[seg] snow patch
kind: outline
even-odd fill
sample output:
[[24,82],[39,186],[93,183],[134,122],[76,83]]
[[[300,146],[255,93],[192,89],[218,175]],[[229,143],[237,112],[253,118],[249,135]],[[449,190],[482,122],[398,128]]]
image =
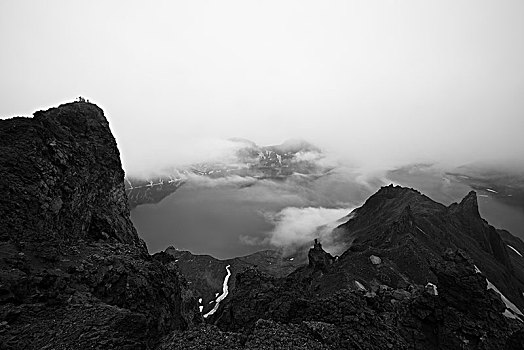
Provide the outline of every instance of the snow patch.
[[202,314],[203,310],[203,306],[199,306],[199,310]]
[[486,188],[486,192],[487,191],[494,193],[498,193],[498,192],[492,189],[488,188]]
[[[518,315],[519,316],[524,317],[524,314],[508,299],[499,291],[497,287],[490,282],[486,277],[487,285],[487,289],[491,289],[498,293],[505,304],[506,305],[506,309],[503,314],[505,316],[509,318],[519,319]],[[480,269],[475,265],[474,265],[476,273],[481,273]]]
[[417,226],[415,227],[421,232],[427,236],[428,236],[426,232],[419,227]]
[[425,287],[427,291],[428,290],[431,291],[433,295],[438,295],[438,293],[437,286],[434,284],[430,282],[428,282]]
[[361,290],[366,291],[366,289],[363,284],[362,284],[358,281],[355,280],[355,283],[358,289]]
[[[230,266],[231,265],[227,265],[226,267],[227,273],[223,283],[223,290],[222,294],[217,297],[216,302],[212,310],[207,313],[207,314],[203,315],[204,319],[208,317],[216,312],[219,306],[219,303],[227,297],[228,293],[228,281],[231,275]],[[215,294],[218,295],[218,293]]]
[[520,256],[523,257],[521,253],[516,249],[510,245],[507,245],[507,246]]

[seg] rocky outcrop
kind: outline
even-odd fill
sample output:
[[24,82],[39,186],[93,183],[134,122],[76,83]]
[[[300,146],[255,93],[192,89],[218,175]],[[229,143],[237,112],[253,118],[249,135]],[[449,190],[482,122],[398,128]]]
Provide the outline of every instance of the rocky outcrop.
[[203,255],[193,254],[188,251],[179,250],[173,247],[169,247],[162,253],[154,254],[157,258],[160,254],[170,256],[177,268],[187,281],[189,287],[195,294],[201,302],[199,304],[202,308],[201,314],[206,314],[215,307],[216,300],[218,295],[222,294],[224,280],[227,274],[226,266],[230,266],[229,270],[231,275],[228,281],[228,287],[229,291],[235,290],[236,275],[249,269],[255,268],[260,271],[274,277],[282,277],[286,276],[297,268],[301,264],[299,259],[285,257],[281,251],[267,250],[258,252],[244,256],[230,259],[220,260],[208,255]]
[[499,295],[492,290],[486,290],[486,277],[476,272],[472,260],[464,251],[448,249],[443,255],[443,261],[436,262],[431,268],[438,279],[438,296],[431,296],[427,292],[415,298],[400,318],[402,327],[402,333],[409,343],[416,343],[419,347],[430,348],[455,349],[504,349],[514,331],[522,328],[522,321],[515,322],[504,316],[505,306]]
[[330,267],[336,259],[330,254],[325,251],[322,247],[321,243],[316,239],[315,239],[313,247],[309,250],[308,254],[309,266],[316,270],[318,270],[326,272]]
[[33,118],[16,118],[0,121],[0,135],[1,155],[0,162],[0,215],[3,219],[0,229],[0,241],[33,242],[47,242],[54,240],[59,243],[81,239],[89,240],[112,239],[117,242],[140,246],[145,250],[143,243],[138,237],[129,217],[123,181],[124,173],[121,166],[119,152],[102,110],[95,105],[87,103],[70,103],[49,110],[36,112]]
[[[200,330],[182,334],[177,333],[165,339],[161,346],[162,349],[205,349],[210,346],[219,349],[262,349],[263,345],[285,349],[340,349],[344,348],[387,349],[523,349],[518,343],[522,333],[523,323],[503,316],[504,305],[496,292],[486,290],[486,279],[476,272],[468,255],[460,250],[448,250],[432,268],[438,280],[439,295],[434,295],[420,285],[409,285],[402,289],[379,285],[372,285],[369,292],[341,289],[331,294],[324,294],[322,290],[316,290],[310,280],[311,275],[302,280],[300,272],[281,279],[271,277],[252,269],[237,275],[237,287],[228,303],[219,311],[221,315],[215,320],[218,327],[206,326]],[[331,269],[337,269],[336,263]]]
[[503,313],[505,309],[504,304],[499,299],[492,308],[484,302],[489,299],[486,292],[487,286],[486,277],[478,273],[476,273],[473,262],[462,249],[455,252],[449,250],[443,255],[444,261],[435,262],[435,265],[431,267],[438,279],[438,288],[441,298],[448,304],[453,307],[463,311],[474,310],[484,312],[492,310],[498,313]]
[[129,219],[129,211],[123,183],[124,176],[116,143],[102,110],[95,105],[83,102],[75,102],[35,113],[33,118],[16,118],[0,121],[0,243],[0,344],[2,349],[37,349],[46,348],[61,349],[84,348],[117,349],[145,349],[153,347],[161,336],[173,330],[183,330],[195,320],[187,310],[196,309],[196,300],[181,287],[176,266],[150,256]]
[[[349,249],[337,259],[333,259],[317,241],[309,252],[309,265],[298,269],[285,278],[274,278],[254,269],[237,274],[235,289],[218,311],[213,321],[220,329],[219,334],[242,334],[246,340],[245,344],[272,343],[276,337],[284,342],[290,331],[298,338],[315,339],[315,342],[305,341],[303,348],[380,348],[477,349],[514,348],[521,334],[522,322],[510,318],[500,293],[488,288],[487,276],[507,298],[509,293],[518,303],[519,278],[494,248],[503,241],[493,228],[478,215],[476,196],[472,191],[461,203],[446,207],[411,189],[389,186],[377,192],[360,208],[354,211],[351,219],[341,227],[353,242]],[[473,264],[478,264],[486,275],[479,274]],[[263,325],[265,330],[272,330],[267,333],[257,330]],[[310,324],[323,325],[312,329]]]

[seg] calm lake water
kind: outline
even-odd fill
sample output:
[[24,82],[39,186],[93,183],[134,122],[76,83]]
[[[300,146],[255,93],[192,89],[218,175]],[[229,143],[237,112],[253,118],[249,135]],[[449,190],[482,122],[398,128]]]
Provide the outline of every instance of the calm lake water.
[[[282,181],[254,181],[250,184],[224,181],[197,183],[188,183],[158,204],[138,206],[131,213],[131,218],[140,235],[146,242],[150,252],[157,252],[172,245],[179,249],[189,250],[198,254],[209,254],[219,258],[228,258],[247,254],[264,249],[275,248],[263,241],[275,227],[275,222],[268,219],[271,215],[289,207],[305,208],[310,207],[335,208],[352,208],[360,205],[383,184],[393,183],[415,188],[432,199],[447,205],[460,200],[472,189],[467,185],[431,172],[397,172],[388,174],[386,178],[372,180],[373,185],[365,185],[354,176],[337,173],[321,178],[309,179],[298,177]],[[524,213],[521,208],[513,207],[498,200],[488,192],[478,191],[479,210],[482,216],[493,226],[505,229],[524,240]]]

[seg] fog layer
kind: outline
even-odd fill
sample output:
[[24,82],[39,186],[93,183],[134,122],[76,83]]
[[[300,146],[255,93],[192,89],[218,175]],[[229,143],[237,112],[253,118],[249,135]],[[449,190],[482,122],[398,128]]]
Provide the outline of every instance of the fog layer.
[[27,115],[40,108],[46,108],[82,95],[104,108],[117,138],[127,173],[142,172],[172,164],[191,163],[222,147],[218,141],[235,136],[245,137],[261,144],[274,144],[291,137],[304,138],[324,149],[362,165],[374,167],[400,163],[439,160],[457,164],[480,160],[500,159],[517,164],[524,156],[523,119],[524,103],[524,20],[524,2],[517,0],[497,1],[479,0],[451,1],[314,1],[310,0],[268,1],[233,0],[219,1],[83,1],[3,1],[0,5],[0,97],[0,116]]

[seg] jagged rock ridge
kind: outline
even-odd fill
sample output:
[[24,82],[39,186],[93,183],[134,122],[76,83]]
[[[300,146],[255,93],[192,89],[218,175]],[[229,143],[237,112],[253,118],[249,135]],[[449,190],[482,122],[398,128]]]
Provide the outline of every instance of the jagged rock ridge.
[[[352,241],[352,245],[342,256],[335,258],[323,250],[319,241],[309,251],[309,265],[301,267],[285,278],[277,278],[255,268],[236,274],[235,287],[223,302],[212,320],[216,327],[205,327],[200,334],[190,333],[173,335],[162,344],[163,349],[172,348],[175,343],[184,344],[181,348],[205,348],[206,344],[229,344],[225,348],[257,349],[263,344],[274,344],[275,348],[294,349],[328,349],[351,348],[382,349],[396,348],[405,349],[425,348],[432,349],[522,349],[523,320],[509,313],[499,293],[488,287],[491,281],[517,304],[519,296],[511,291],[520,290],[518,276],[514,273],[517,268],[497,250],[503,240],[478,214],[475,192],[469,193],[461,203],[447,207],[433,201],[419,192],[408,188],[386,186],[368,199],[338,231],[341,242]],[[490,272],[485,275],[477,272],[474,264],[480,264]]]
[[[438,295],[419,285],[408,285],[404,288],[393,288],[386,285],[375,285],[366,290],[359,290],[349,287],[330,292],[320,288],[312,282],[325,272],[321,266],[311,264],[285,278],[275,278],[253,268],[236,275],[236,288],[215,319],[215,326],[206,325],[183,333],[175,333],[164,339],[159,349],[263,349],[267,348],[284,349],[421,349],[523,349],[521,341],[524,328],[521,322],[505,317],[503,313],[505,307],[498,294],[486,289],[487,283],[484,276],[476,272],[473,262],[463,250],[446,250],[441,260],[431,265],[431,269],[437,277]],[[320,247],[311,248],[319,254]],[[336,263],[331,267],[337,269]]]
[[384,261],[379,273],[373,269],[365,269],[360,272],[361,277],[367,280],[377,279],[382,282],[395,286],[404,284],[406,279],[421,284],[435,281],[435,277],[430,268],[431,261],[437,261],[448,247],[464,249],[486,275],[505,295],[521,308],[524,308],[524,281],[521,269],[516,269],[509,254],[509,249],[497,230],[480,217],[475,192],[470,192],[459,204],[455,203],[447,207],[430,199],[416,190],[400,187],[386,186],[370,197],[363,206],[355,210],[351,219],[336,229],[339,241],[343,244],[351,245],[348,251],[340,257],[339,264],[344,265],[347,271],[353,270],[356,262],[365,259],[372,254],[382,257]]

